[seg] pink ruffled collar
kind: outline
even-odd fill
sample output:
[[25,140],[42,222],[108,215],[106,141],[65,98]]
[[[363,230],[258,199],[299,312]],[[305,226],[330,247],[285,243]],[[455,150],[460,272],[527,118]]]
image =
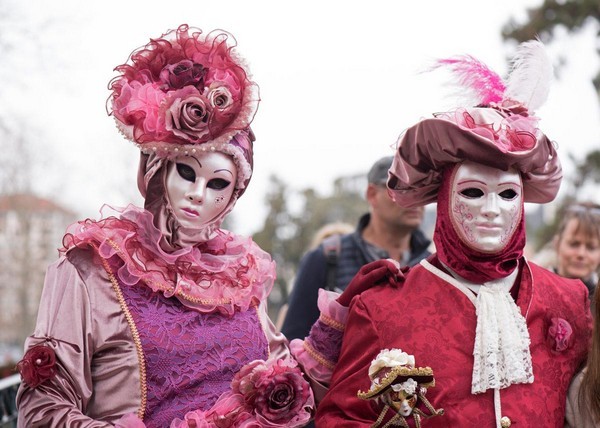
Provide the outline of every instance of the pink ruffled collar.
[[102,219],[97,221],[89,219],[70,225],[65,236],[63,253],[73,248],[93,247],[99,256],[107,261],[122,284],[127,285],[144,284],[156,292],[160,291],[167,297],[175,297],[185,306],[203,313],[219,312],[230,316],[237,310],[245,311],[252,305],[257,305],[270,293],[275,277],[275,265],[270,256],[254,243],[251,238],[242,237],[221,229],[217,230],[216,236],[205,242],[168,253],[160,247],[161,232],[153,226],[152,213],[129,204],[124,210],[105,206],[101,209]]

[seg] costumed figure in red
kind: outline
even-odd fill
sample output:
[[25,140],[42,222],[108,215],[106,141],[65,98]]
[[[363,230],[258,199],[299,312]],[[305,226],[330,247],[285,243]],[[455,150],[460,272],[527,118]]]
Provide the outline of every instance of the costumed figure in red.
[[[526,239],[524,202],[547,203],[555,198],[563,175],[554,145],[539,128],[535,111],[546,101],[552,69],[541,41],[530,41],[519,46],[507,81],[470,55],[440,60],[437,65],[450,68],[464,92],[474,96],[461,107],[419,122],[401,134],[387,184],[394,199],[404,207],[437,202],[437,220],[434,236],[436,253],[409,270],[397,271],[389,261],[384,277],[369,277],[362,271],[354,279],[357,283],[374,281],[390,284],[368,289],[352,300],[340,354],[329,391],[317,411],[317,426],[369,427],[387,423],[391,426],[456,427],[563,427],[568,384],[586,357],[591,327],[587,290],[581,281],[562,278],[526,260],[523,254]],[[370,389],[369,367],[383,348],[401,350],[435,373],[435,387],[426,392],[430,406],[415,405],[429,417],[416,420],[414,410],[405,417],[398,408],[379,400],[364,400],[360,392]],[[363,270],[374,270],[368,264]]]
[[109,107],[120,131],[141,150],[137,187],[144,197],[144,207],[103,208],[101,220],[86,219],[71,226],[64,238],[59,260],[48,268],[35,333],[26,340],[26,354],[18,366],[23,378],[17,397],[19,427],[244,427],[293,427],[306,425],[314,413],[314,396],[306,375],[291,355],[285,337],[275,329],[267,314],[267,297],[274,283],[275,262],[251,240],[219,228],[249,184],[253,169],[253,132],[249,129],[259,102],[258,87],[251,79],[244,61],[236,54],[234,37],[222,31],[207,33],[181,25],[133,52],[126,63],[115,68],[119,74],[110,84]]

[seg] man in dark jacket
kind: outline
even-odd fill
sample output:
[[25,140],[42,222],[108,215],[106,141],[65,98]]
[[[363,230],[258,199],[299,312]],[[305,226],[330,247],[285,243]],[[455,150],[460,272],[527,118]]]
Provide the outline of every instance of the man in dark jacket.
[[395,204],[388,194],[386,183],[393,156],[379,159],[371,168],[368,174],[368,186],[366,192],[366,199],[370,207],[369,211],[360,218],[357,228],[353,233],[341,236],[339,240],[339,250],[332,253],[326,249],[330,246],[327,241],[315,249],[305,254],[300,263],[295,282],[290,297],[288,310],[281,330],[289,340],[306,337],[312,325],[319,318],[319,311],[317,307],[318,288],[327,288],[328,276],[334,268],[333,288],[337,291],[342,291],[363,265],[379,259],[392,258],[400,262],[402,266],[412,266],[430,254],[428,248],[431,242],[419,228],[423,219],[424,207],[405,209]]

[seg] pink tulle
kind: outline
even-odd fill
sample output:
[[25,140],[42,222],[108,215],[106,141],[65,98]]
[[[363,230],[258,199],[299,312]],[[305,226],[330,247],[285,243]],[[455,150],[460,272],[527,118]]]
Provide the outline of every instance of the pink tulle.
[[63,241],[63,252],[76,247],[93,247],[101,258],[117,267],[117,277],[126,285],[141,283],[147,285],[154,291],[162,291],[166,297],[176,296],[185,306],[204,313],[217,312],[225,314],[233,314],[235,310],[245,310],[266,298],[272,287],[275,275],[275,266],[269,255],[262,250],[249,238],[238,236],[223,230],[218,230],[216,237],[192,247],[183,248],[168,254],[160,248],[161,232],[153,226],[151,213],[131,205],[123,210],[105,206],[102,211],[102,219],[98,221],[88,219],[74,224],[69,227]]
[[[290,344],[290,350],[295,359],[301,364],[305,372],[310,373],[310,377],[320,383],[325,384],[329,384],[333,370],[314,358],[314,356],[307,352],[304,346],[304,341],[300,339],[293,339]],[[321,315],[325,315],[342,326],[345,326],[347,320],[349,309],[343,306],[337,302],[338,293],[319,288],[318,305]],[[341,342],[329,345],[341,347]]]
[[142,420],[138,418],[138,416],[134,413],[130,413],[122,416],[115,424],[115,428],[145,428],[146,426]]
[[339,296],[339,293],[323,289],[319,289],[318,294],[318,300],[317,304],[321,314],[330,318],[345,326],[349,310],[348,307],[343,306],[336,300]]
[[132,125],[139,124],[140,130],[143,134],[162,136],[166,133],[165,122],[163,115],[159,114],[160,110],[160,106],[166,97],[165,93],[159,89],[157,84],[151,83],[143,83],[136,81],[130,83],[124,83],[120,97],[115,99],[113,107],[117,115],[124,118],[128,125]]
[[[436,118],[447,120],[458,125],[460,127],[495,143],[498,148],[504,153],[512,153],[521,151],[530,150],[534,147],[537,141],[536,134],[538,131],[537,125],[538,119],[534,116],[516,114],[506,116],[498,114],[493,116],[493,119],[486,121],[484,118],[472,116],[478,109],[473,109],[469,111],[461,108],[451,112],[437,114]],[[484,108],[479,110],[486,111]]]

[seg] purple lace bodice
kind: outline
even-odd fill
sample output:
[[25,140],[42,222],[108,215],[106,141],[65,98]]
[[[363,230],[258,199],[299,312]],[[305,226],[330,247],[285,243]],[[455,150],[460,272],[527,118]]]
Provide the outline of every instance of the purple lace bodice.
[[161,293],[156,293],[144,285],[125,286],[121,284],[123,295],[139,333],[146,364],[147,388],[147,403],[144,421],[149,428],[165,428],[176,417],[182,418],[187,412],[197,409],[208,410],[222,393],[230,388],[230,383],[234,375],[244,365],[256,359],[268,359],[268,342],[261,325],[257,311],[253,308],[243,312],[235,312],[231,318],[218,313],[200,313],[185,307],[176,298],[167,298]]

